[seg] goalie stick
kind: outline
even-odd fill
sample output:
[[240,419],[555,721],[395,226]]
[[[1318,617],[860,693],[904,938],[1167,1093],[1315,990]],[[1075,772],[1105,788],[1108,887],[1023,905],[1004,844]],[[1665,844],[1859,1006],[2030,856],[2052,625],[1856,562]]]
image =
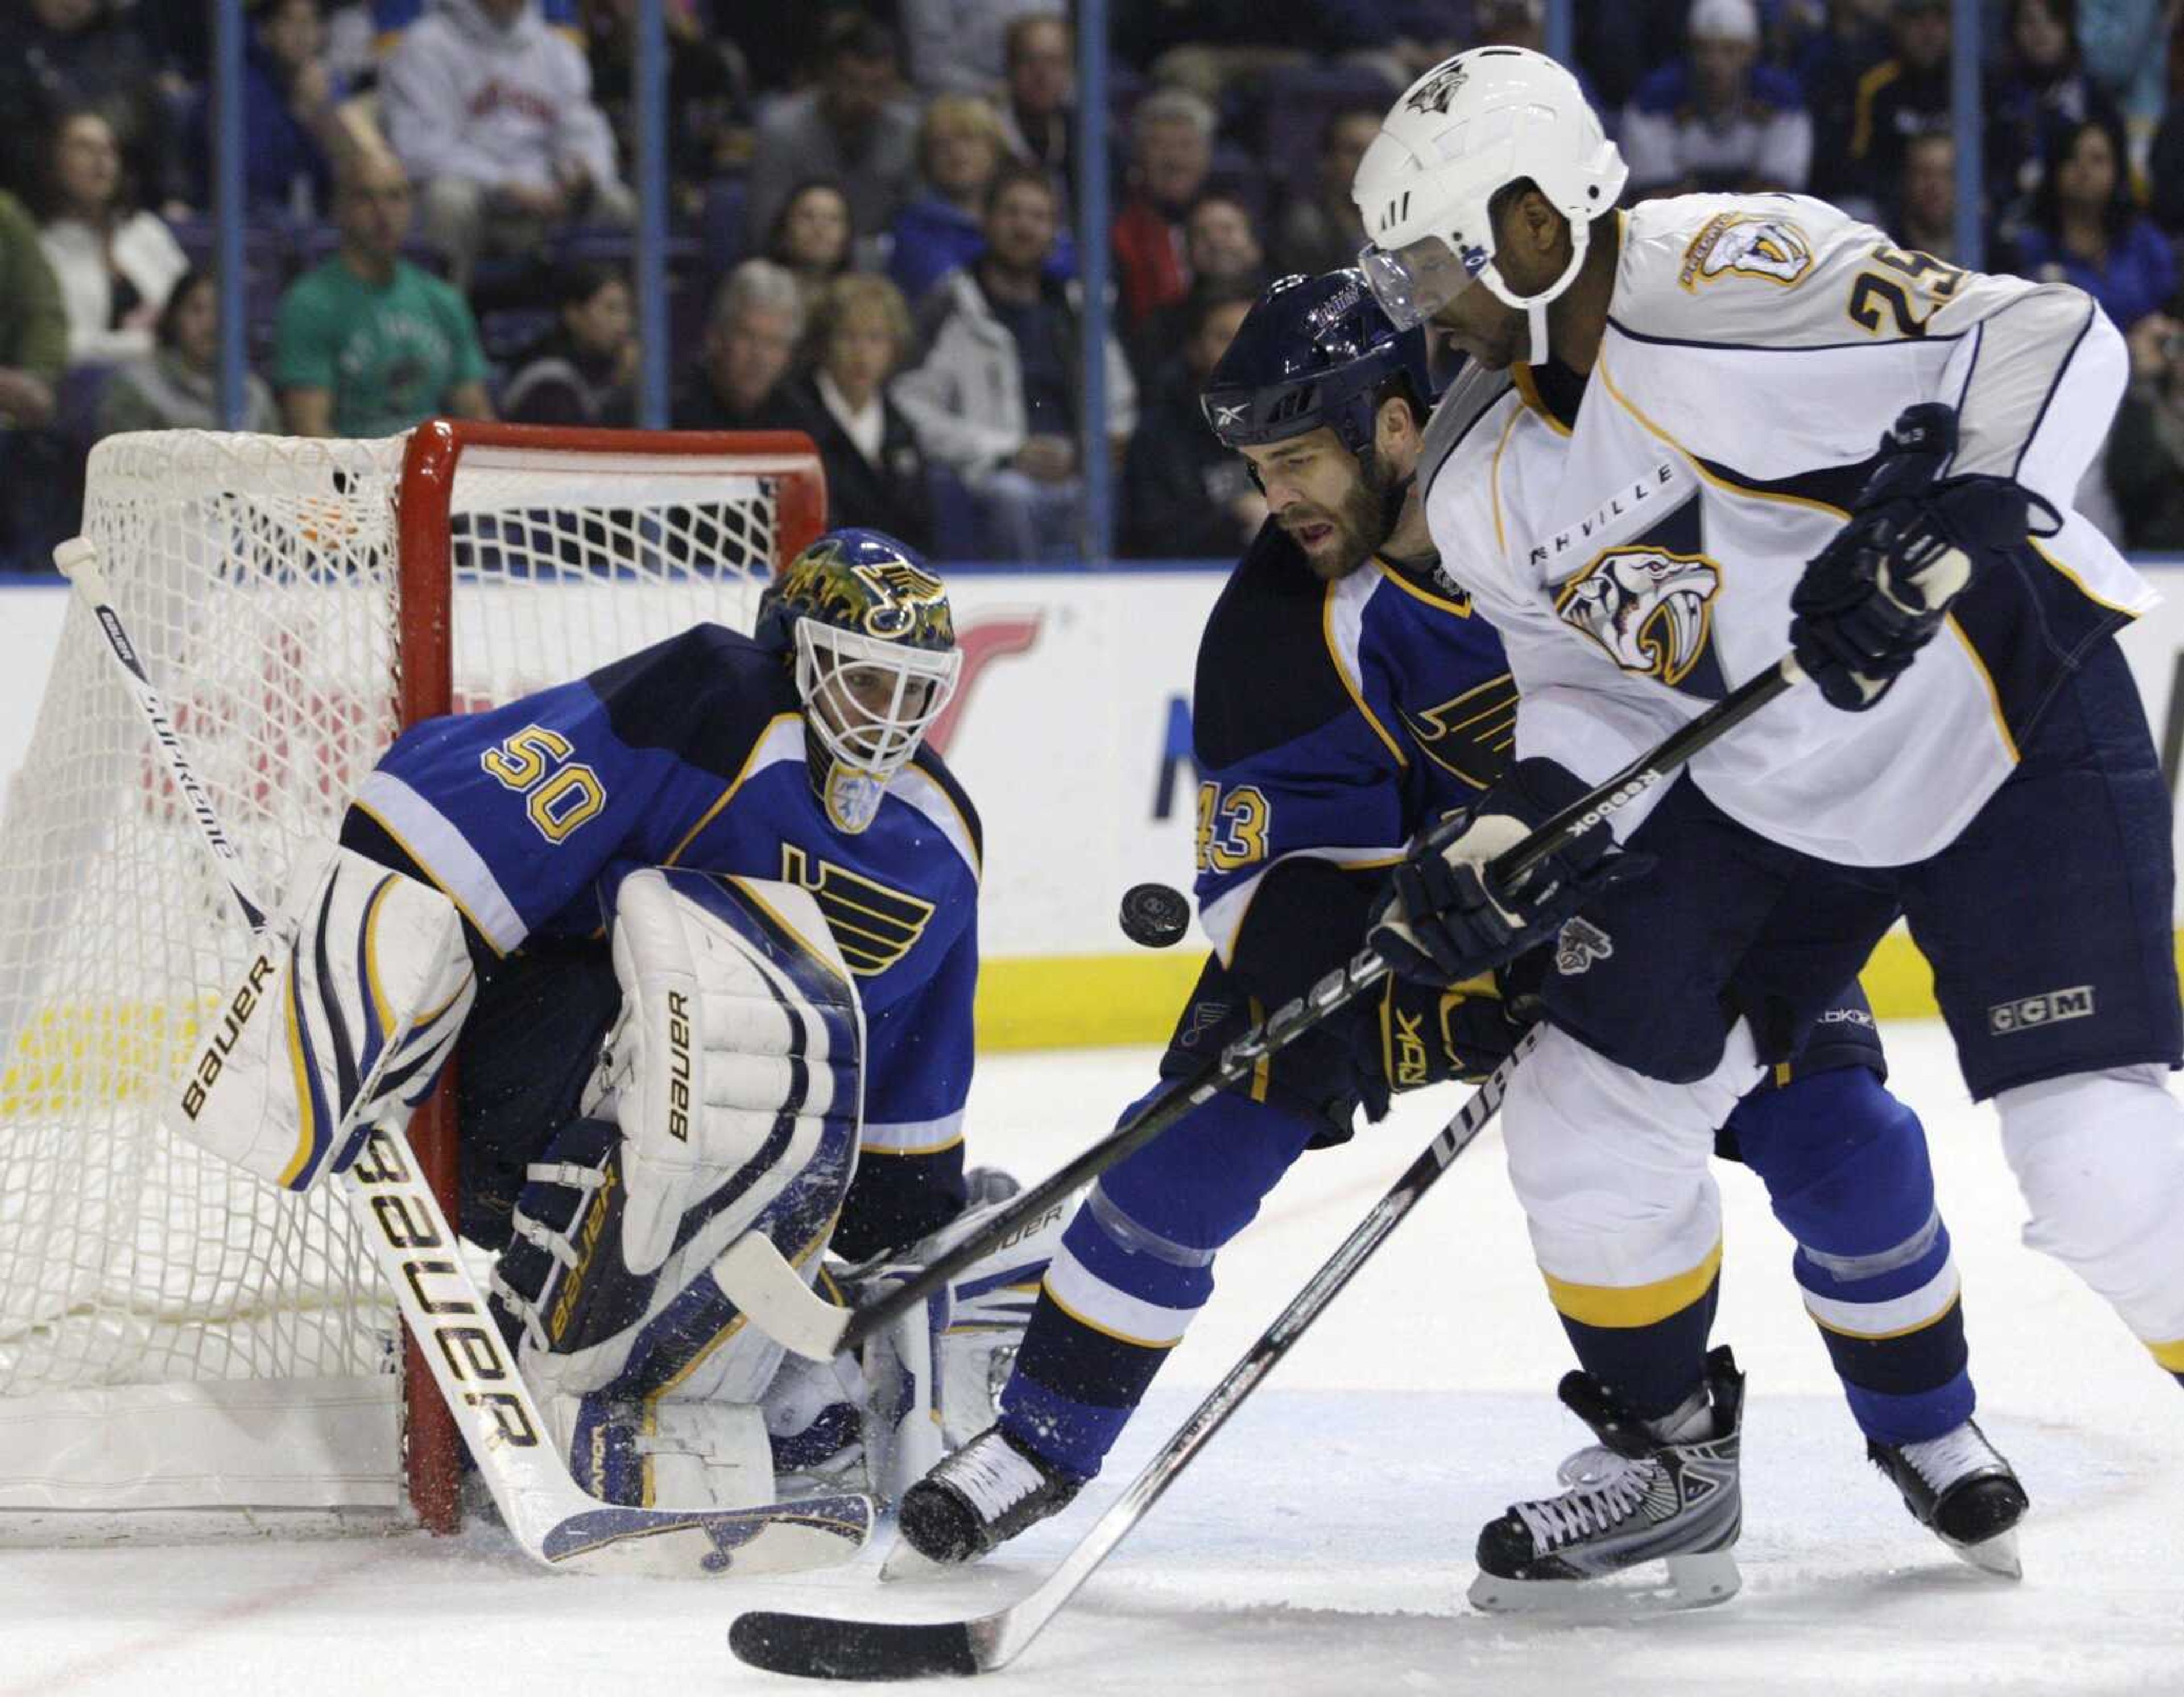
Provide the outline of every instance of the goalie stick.
[[[809,1289],[772,1243],[752,1235],[730,1248],[716,1272],[726,1287],[732,1277],[739,1305],[760,1329],[802,1355],[824,1361],[885,1327],[1023,1225],[1164,1132],[1196,1107],[1250,1075],[1260,1061],[1316,1027],[1380,981],[1390,969],[1376,952],[1366,948],[1156,1097],[1045,1180],[1014,1197],[978,1231],[944,1249],[921,1271],[872,1304],[852,1310],[833,1306]],[[1652,790],[1710,744],[1806,678],[1793,656],[1786,654],[1613,776],[1555,814],[1488,865],[1489,882],[1503,889],[1578,835]]]
[[772,1611],[748,1611],[731,1622],[728,1637],[733,1652],[745,1663],[774,1672],[820,1679],[899,1680],[941,1674],[971,1675],[999,1669],[1019,1655],[1175,1481],[1190,1462],[1280,1361],[1360,1268],[1496,1114],[1513,1071],[1538,1041],[1537,1027],[1526,1034],[1167,1443],[1051,1574],[1025,1598],[998,1611],[968,1620],[930,1623],[840,1620]]
[[[460,1242],[399,1129],[372,1125],[357,1161],[342,1175],[361,1231],[510,1532],[527,1555],[549,1568],[679,1576],[802,1571],[848,1561],[870,1541],[877,1509],[869,1495],[840,1493],[731,1510],[679,1511],[610,1506],[583,1493],[570,1474],[463,1258]],[[251,889],[248,868],[187,758],[167,710],[112,602],[93,543],[78,537],[55,548],[55,564],[88,605],[236,904],[263,945],[279,935],[270,910]]]

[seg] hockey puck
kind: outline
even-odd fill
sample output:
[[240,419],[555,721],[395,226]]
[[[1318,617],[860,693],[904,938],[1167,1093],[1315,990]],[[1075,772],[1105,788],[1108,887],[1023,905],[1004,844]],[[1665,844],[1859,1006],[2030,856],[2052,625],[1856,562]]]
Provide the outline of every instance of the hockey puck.
[[1189,928],[1191,910],[1186,897],[1173,889],[1156,882],[1133,885],[1122,897],[1119,917],[1122,929],[1132,941],[1150,948],[1166,948],[1180,941]]

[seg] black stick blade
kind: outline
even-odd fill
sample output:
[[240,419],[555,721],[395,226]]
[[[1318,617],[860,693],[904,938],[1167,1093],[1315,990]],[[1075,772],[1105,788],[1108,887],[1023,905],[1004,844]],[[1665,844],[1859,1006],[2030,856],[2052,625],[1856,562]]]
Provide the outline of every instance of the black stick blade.
[[731,1650],[743,1662],[769,1672],[808,1678],[878,1681],[904,1680],[941,1675],[971,1676],[980,1672],[966,1622],[922,1624],[830,1619],[760,1610],[745,1613],[731,1622],[728,1636]]

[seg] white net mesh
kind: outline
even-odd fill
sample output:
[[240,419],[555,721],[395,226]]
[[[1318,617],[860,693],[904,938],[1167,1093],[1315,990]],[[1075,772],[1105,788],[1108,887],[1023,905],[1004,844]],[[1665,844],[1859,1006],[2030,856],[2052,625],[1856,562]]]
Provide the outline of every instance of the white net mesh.
[[[248,959],[247,938],[90,621],[72,604],[29,754],[8,790],[0,842],[0,1395],[203,1379],[291,1379],[393,1370],[396,1319],[337,1191],[296,1199],[224,1166],[161,1130],[156,1108],[203,1018]],[[401,492],[402,441],[333,443],[179,433],[110,438],[92,456],[85,532],[100,548],[116,604],[223,822],[262,890],[277,903],[307,851],[332,835],[350,790],[398,728],[395,688],[408,644],[397,589],[395,518]],[[739,470],[733,458],[550,451],[470,448],[448,489],[456,710],[474,709],[568,678],[706,618],[746,627],[774,548],[775,477]]]

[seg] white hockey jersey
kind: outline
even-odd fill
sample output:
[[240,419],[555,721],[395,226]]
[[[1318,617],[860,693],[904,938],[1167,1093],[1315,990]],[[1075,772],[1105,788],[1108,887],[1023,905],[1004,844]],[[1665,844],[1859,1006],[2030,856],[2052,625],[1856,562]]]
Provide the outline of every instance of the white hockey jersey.
[[[1572,431],[1542,406],[1529,371],[1467,372],[1431,420],[1420,479],[1442,565],[1501,629],[1521,693],[1517,752],[1553,758],[1591,783],[1602,779],[1787,650],[1791,595],[1807,562],[1841,527],[1884,433],[1907,405],[1942,399],[1959,410],[1960,445],[1948,472],[2014,476],[2064,515],[2060,533],[2035,539],[2008,568],[1986,574],[1881,704],[1861,715],[1836,710],[1809,688],[1786,695],[1696,756],[1691,775],[1717,807],[1760,835],[1832,862],[1887,866],[1928,857],[1961,831],[2016,762],[2018,739],[2073,659],[2153,602],[2151,589],[2070,501],[2107,430],[2126,375],[2122,338],[2090,298],[2075,288],[1964,271],[1893,246],[1881,232],[1805,196],[1705,196],[1647,201],[1624,215],[1607,330]],[[1624,835],[1644,816],[1642,807],[1617,818]]]

